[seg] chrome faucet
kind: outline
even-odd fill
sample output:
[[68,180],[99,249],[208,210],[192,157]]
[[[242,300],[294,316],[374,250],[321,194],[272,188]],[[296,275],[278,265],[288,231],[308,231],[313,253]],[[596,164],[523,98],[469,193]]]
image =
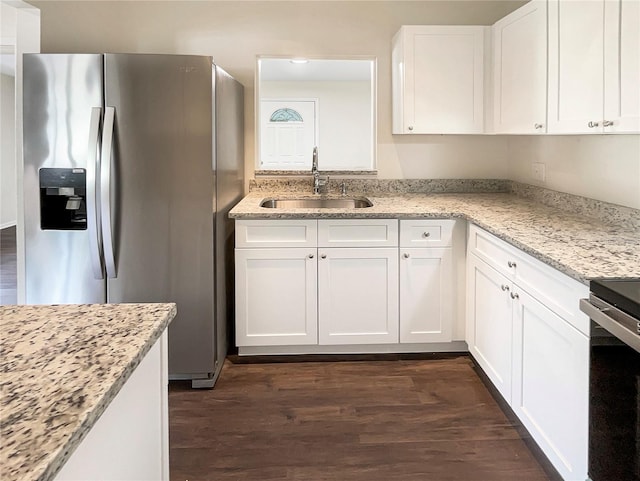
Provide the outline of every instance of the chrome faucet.
[[312,161],[312,167],[311,172],[313,176],[313,194],[319,194],[322,186],[328,185],[329,180],[329,176],[322,180],[320,178],[320,174],[318,168],[318,150],[317,146],[313,148]]

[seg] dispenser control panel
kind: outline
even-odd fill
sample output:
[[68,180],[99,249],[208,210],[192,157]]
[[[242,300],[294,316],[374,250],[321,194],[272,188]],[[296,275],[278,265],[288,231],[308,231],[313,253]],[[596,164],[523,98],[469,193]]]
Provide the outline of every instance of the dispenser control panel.
[[43,168],[39,169],[41,229],[46,230],[87,230],[86,192],[86,170],[81,168]]

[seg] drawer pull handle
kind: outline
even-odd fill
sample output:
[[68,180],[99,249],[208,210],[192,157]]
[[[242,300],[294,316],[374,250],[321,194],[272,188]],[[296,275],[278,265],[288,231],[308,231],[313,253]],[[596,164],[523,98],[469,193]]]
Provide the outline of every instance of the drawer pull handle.
[[314,258],[314,254],[309,254],[308,257],[309,259],[313,259]]
[[614,125],[614,122],[609,120],[604,120],[603,122],[603,126],[605,127],[609,127]]
[[407,259],[410,258],[410,254],[406,253],[404,253],[403,256],[403,258]]
[[510,261],[508,261],[508,267],[513,268],[517,267],[516,266],[516,262]]
[[588,123],[588,127],[591,128],[599,127],[599,122],[597,121],[591,121],[589,122]]
[[430,235],[430,232],[424,232],[422,235],[423,238],[427,238],[430,237],[431,233]]
[[535,123],[534,126],[535,129],[538,130],[543,128],[543,124],[537,123]]
[[512,292],[511,294],[510,292],[510,297],[513,299],[519,299],[519,294],[517,293]]
[[502,292],[503,291],[509,291],[510,289],[508,285],[501,285]]
[[322,259],[326,259],[327,255],[325,254],[321,254],[321,256],[320,256]]

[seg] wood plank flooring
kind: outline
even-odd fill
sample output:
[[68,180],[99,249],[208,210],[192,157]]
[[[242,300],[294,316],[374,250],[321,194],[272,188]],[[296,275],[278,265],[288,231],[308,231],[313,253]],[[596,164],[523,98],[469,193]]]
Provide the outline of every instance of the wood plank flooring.
[[290,480],[319,481],[426,481],[546,481],[554,479],[553,473],[547,474],[526,445],[517,428],[500,409],[474,371],[472,361],[466,356],[448,359],[347,362],[322,362],[263,364],[234,364],[227,360],[215,390],[190,390],[189,384],[171,383],[169,396],[170,414],[170,460],[172,481],[225,480],[261,481]]
[[0,305],[16,304],[17,300],[17,267],[16,244],[16,226],[0,229]]

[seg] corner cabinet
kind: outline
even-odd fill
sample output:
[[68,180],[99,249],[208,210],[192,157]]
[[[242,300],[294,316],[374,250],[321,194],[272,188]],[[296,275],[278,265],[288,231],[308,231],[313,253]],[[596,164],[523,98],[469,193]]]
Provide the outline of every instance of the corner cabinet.
[[549,133],[635,133],[640,131],[640,3],[636,0],[603,0],[583,1],[549,0],[549,80],[548,121]]
[[393,39],[392,62],[393,134],[483,134],[484,124],[484,45],[489,33],[489,27],[477,26],[402,26]]
[[467,269],[467,340],[470,352],[554,466],[566,481],[587,479],[589,320],[578,309],[579,299],[588,295],[588,288],[473,225],[469,229]]
[[495,23],[492,28],[493,54],[493,122],[494,132],[498,134],[542,134],[546,132],[547,92],[547,0],[533,0]]

